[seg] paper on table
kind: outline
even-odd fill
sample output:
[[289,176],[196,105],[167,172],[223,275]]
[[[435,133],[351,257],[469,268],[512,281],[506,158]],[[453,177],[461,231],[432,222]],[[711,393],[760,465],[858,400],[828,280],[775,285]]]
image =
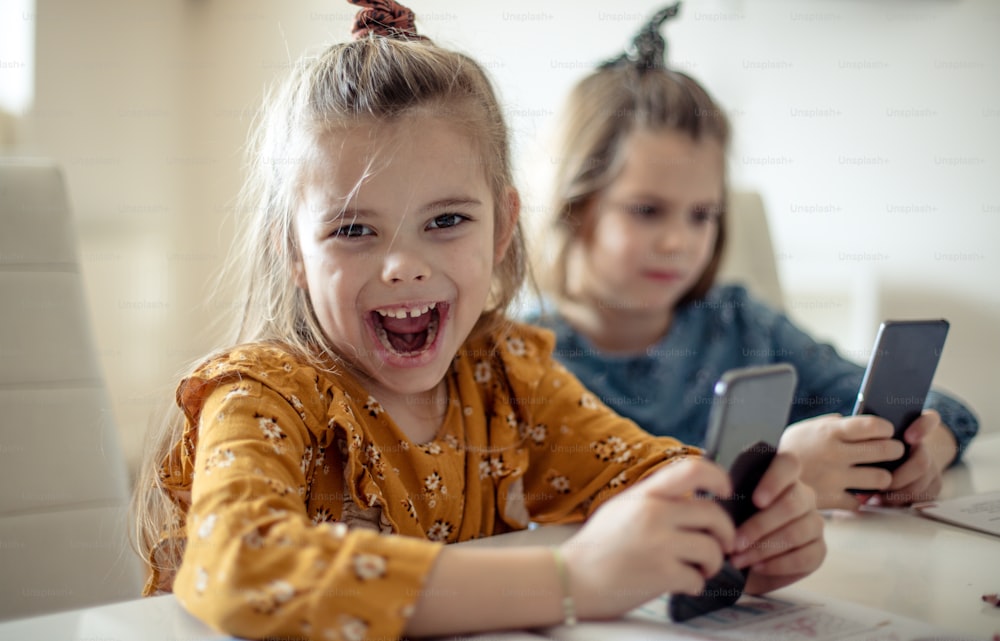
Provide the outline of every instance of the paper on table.
[[966,528],[994,535],[1000,536],[1000,491],[954,498],[936,502],[922,504],[914,506],[918,513],[924,516]]
[[930,638],[940,641],[963,638],[931,624],[851,603],[833,600],[796,590],[780,598],[745,596],[735,605],[679,624],[670,622],[667,616],[667,598],[659,598],[635,610],[621,620],[606,622],[587,622],[574,627],[561,626],[545,630],[548,637],[557,641],[670,641],[685,639],[760,641],[797,641],[801,640],[820,641],[914,641]]

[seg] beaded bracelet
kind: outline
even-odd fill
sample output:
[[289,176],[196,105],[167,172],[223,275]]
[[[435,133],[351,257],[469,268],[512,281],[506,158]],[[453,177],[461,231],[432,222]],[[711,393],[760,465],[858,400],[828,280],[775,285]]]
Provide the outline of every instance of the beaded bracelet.
[[575,602],[570,592],[570,587],[568,570],[560,548],[552,548],[553,555],[560,584],[562,591],[562,603],[564,618],[564,625],[571,626],[576,625],[578,621],[576,614]]

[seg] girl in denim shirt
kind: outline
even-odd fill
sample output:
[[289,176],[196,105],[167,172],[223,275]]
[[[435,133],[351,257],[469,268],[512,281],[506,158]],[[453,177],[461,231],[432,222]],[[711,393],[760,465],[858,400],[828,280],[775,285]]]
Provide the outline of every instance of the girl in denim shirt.
[[[715,382],[727,369],[778,362],[792,363],[799,372],[791,420],[780,447],[798,455],[803,464],[803,479],[816,490],[819,507],[856,509],[864,499],[894,506],[934,498],[940,490],[942,471],[957,460],[978,429],[977,419],[962,403],[932,390],[922,415],[904,434],[913,454],[896,472],[858,464],[899,459],[904,454],[887,421],[871,416],[850,416],[864,370],[799,329],[784,315],[755,300],[743,287],[714,285],[726,234],[726,155],[731,129],[723,111],[696,79],[665,66],[665,43],[659,33],[660,22],[677,13],[676,5],[660,12],[637,36],[629,52],[604,64],[573,87],[563,116],[550,229],[555,247],[539,274],[552,308],[531,319],[556,331],[556,356],[607,404],[651,432],[695,444],[703,443]],[[875,497],[860,497],[845,490],[860,487],[878,489]]]

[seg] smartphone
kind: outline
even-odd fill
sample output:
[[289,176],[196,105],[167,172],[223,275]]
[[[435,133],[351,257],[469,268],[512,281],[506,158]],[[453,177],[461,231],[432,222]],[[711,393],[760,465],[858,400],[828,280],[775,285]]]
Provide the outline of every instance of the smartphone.
[[[903,434],[909,425],[920,416],[936,370],[949,328],[949,321],[942,319],[925,320],[887,320],[880,325],[872,352],[860,386],[853,415],[868,414],[884,418],[894,425],[894,438],[903,441]],[[909,447],[904,440],[905,453],[900,459],[869,464],[892,471],[899,467],[909,455]]]
[[[725,372],[715,386],[705,446],[707,456],[729,471],[733,487],[733,496],[718,500],[738,527],[758,510],[751,501],[752,493],[776,453],[778,442],[788,420],[797,381],[795,369],[789,363],[733,369]],[[675,594],[668,599],[668,613],[673,621],[680,622],[734,604],[742,594],[747,573],[732,566],[727,560],[718,574],[708,580],[702,592],[697,595]]]

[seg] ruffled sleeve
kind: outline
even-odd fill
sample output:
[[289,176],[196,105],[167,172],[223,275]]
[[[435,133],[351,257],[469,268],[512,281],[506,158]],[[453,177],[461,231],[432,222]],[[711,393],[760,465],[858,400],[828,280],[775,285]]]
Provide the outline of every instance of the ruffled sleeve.
[[[252,637],[302,637],[322,639],[397,638],[401,633],[441,547],[427,540],[349,528],[341,522],[317,520],[306,507],[318,470],[324,478],[342,478],[343,470],[333,443],[335,422],[326,418],[330,407],[337,405],[336,393],[311,369],[283,354],[249,353],[228,355],[203,367],[181,384],[177,395],[189,424],[174,468],[163,471],[169,485],[181,496],[190,489],[190,504],[186,511],[186,550],[172,588],[187,609],[211,625],[229,634]],[[340,495],[327,501],[337,517]]]

